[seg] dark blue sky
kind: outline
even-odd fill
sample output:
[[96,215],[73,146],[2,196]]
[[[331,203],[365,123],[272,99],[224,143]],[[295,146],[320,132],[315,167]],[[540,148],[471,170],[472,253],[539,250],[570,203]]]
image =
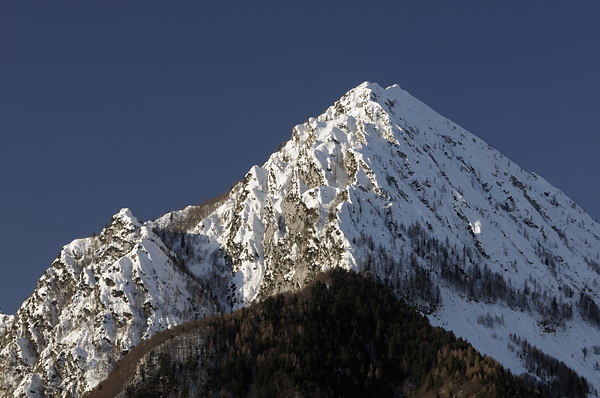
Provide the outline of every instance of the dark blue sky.
[[351,88],[368,79],[385,86],[397,83],[424,102],[488,142],[525,168],[540,174],[574,199],[595,218],[600,218],[598,177],[600,65],[600,7],[597,2],[579,1],[575,3],[544,1],[494,1],[430,1],[357,2],[347,1],[248,2],[134,1],[4,2],[0,4],[0,161],[2,225],[0,232],[0,308],[12,314],[34,288],[37,280],[65,243],[100,230],[119,208],[128,207],[143,220],[222,194],[254,164],[261,164],[290,134],[292,126],[320,113]]

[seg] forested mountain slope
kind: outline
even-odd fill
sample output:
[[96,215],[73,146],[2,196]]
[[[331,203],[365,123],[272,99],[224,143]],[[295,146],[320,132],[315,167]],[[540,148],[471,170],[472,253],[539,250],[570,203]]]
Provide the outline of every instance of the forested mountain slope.
[[[164,332],[153,339],[162,341],[138,359],[137,364],[124,374],[129,358],[118,364],[118,370],[92,394],[86,398],[112,397],[120,393],[122,397],[254,396],[267,397],[317,396],[322,397],[413,396],[520,397],[555,396],[585,396],[585,383],[572,371],[560,368],[560,381],[551,386],[530,386],[508,373],[494,360],[480,355],[467,343],[440,328],[432,328],[426,319],[409,306],[400,302],[390,290],[358,274],[337,270],[318,277],[318,281],[296,294],[280,294],[229,315],[213,317]],[[121,379],[119,389],[114,383]]]

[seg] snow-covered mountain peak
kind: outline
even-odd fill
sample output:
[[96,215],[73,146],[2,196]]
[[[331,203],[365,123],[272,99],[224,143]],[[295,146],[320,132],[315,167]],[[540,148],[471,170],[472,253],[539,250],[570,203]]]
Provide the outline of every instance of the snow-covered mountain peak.
[[[373,147],[384,142],[375,140],[366,140],[369,135],[376,134],[381,136],[390,143],[399,144],[402,139],[415,140],[421,144],[429,142],[434,142],[440,139],[462,141],[465,134],[470,135],[456,124],[442,117],[432,109],[396,85],[391,86],[384,89],[376,83],[365,82],[348,92],[316,119],[311,118],[303,125],[296,127],[295,132],[300,139],[305,138],[312,144],[312,137],[322,140],[326,140],[332,136],[336,141],[340,141],[339,130],[318,129],[316,123],[321,122],[335,122],[340,129],[349,136],[349,141]],[[324,133],[330,136],[314,136],[315,133]],[[374,129],[364,129],[365,125],[373,125]],[[439,136],[440,131],[444,137]]]
[[600,226],[562,192],[537,175],[525,171],[483,141],[442,116],[396,85],[385,88],[367,81],[348,92],[322,114],[292,128],[292,138],[260,166],[253,166],[229,193],[204,204],[169,213],[156,220],[142,224],[127,208],[117,213],[98,236],[76,240],[66,246],[14,318],[0,318],[0,371],[7,373],[0,392],[31,389],[53,396],[75,396],[95,385],[121,355],[145,337],[183,321],[237,308],[279,292],[302,288],[322,271],[336,266],[365,272],[391,286],[397,294],[428,315],[433,324],[451,330],[516,373],[531,372],[522,350],[524,338],[549,355],[568,364],[600,390],[600,307]]
[[[577,369],[590,380],[596,380],[595,359],[589,356],[576,362],[569,360],[581,350],[573,347],[557,353],[556,344],[566,338],[585,339],[570,329],[576,324],[585,336],[586,352],[600,346],[600,339],[587,337],[600,321],[596,314],[600,269],[600,226],[557,189],[537,175],[523,170],[490,146],[395,85],[385,89],[368,81],[351,90],[321,115],[295,127],[289,141],[262,166],[254,166],[218,210],[191,229],[221,249],[234,273],[235,307],[279,291],[302,287],[323,269],[340,267],[366,271],[398,288],[399,293],[431,316],[432,322],[447,327],[471,341],[479,350],[497,357],[513,358],[502,363],[518,373],[525,369],[516,355],[507,356],[505,347],[514,331]],[[513,322],[472,335],[470,329],[474,317],[485,317],[492,310]],[[527,313],[526,321],[517,314]],[[194,266],[204,270],[208,265]]]
[[125,223],[131,224],[136,226],[140,226],[143,224],[142,223],[138,218],[134,216],[129,208],[122,208],[118,213],[113,216],[113,219],[118,219]]
[[123,209],[112,217],[109,223],[98,235],[76,240],[64,246],[58,257],[40,279],[33,295],[24,302],[14,317],[0,317],[0,369],[6,375],[0,381],[0,393],[9,391],[16,397],[68,396],[75,397],[92,388],[107,375],[115,361],[141,341],[157,332],[189,320],[199,318],[220,311],[220,305],[190,277],[177,257],[147,225],[143,225],[128,209]]

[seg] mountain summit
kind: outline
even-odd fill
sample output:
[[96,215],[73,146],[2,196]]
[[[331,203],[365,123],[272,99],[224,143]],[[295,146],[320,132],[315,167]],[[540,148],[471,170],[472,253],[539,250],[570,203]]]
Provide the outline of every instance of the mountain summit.
[[549,382],[559,377],[552,372],[552,361],[562,361],[600,391],[600,318],[598,280],[600,273],[600,226],[568,197],[536,174],[528,173],[486,143],[439,114],[395,85],[384,89],[375,83],[364,83],[350,91],[319,116],[293,128],[291,139],[260,166],[254,166],[226,195],[199,206],[191,206],[142,224],[126,209],[117,214],[99,236],[77,240],[66,246],[13,318],[0,319],[0,393],[21,396],[78,396],[91,389],[108,374],[117,359],[145,338],[174,324],[236,309],[279,292],[301,289],[322,271],[338,267],[371,274],[428,317],[431,324],[442,327],[469,341],[478,351],[491,356],[513,372]]

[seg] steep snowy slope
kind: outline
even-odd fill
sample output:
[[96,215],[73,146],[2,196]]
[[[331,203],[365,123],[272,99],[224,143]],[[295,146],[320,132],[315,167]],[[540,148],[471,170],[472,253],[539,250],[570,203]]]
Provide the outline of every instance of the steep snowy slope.
[[[223,256],[234,272],[236,307],[279,291],[302,287],[318,272],[335,266],[373,273],[430,316],[432,323],[445,327],[470,340],[476,348],[495,357],[518,374],[527,370],[517,341],[522,338],[570,366],[599,388],[600,324],[598,285],[600,254],[600,227],[579,206],[536,174],[526,172],[484,142],[443,117],[396,86],[384,89],[375,84],[365,83],[349,92],[320,116],[294,128],[291,139],[261,167],[253,167],[216,212],[194,225],[187,225],[186,232],[210,243],[201,246],[202,255],[187,263],[191,271],[201,276],[209,270],[215,258]],[[153,224],[156,229],[171,229],[189,219],[190,208],[164,216]]]
[[76,240],[66,246],[40,280],[32,296],[24,302],[11,322],[4,323],[4,332],[0,331],[0,397],[77,397],[106,377],[116,359],[147,337],[170,326],[220,310],[221,303],[206,295],[200,284],[185,274],[175,263],[174,253],[170,253],[148,227],[144,226],[125,209],[116,215],[99,236]]
[[76,397],[99,382],[122,354],[145,337],[172,325],[215,312],[228,311],[277,292],[302,288],[320,271],[337,266],[369,273],[384,282],[428,316],[431,322],[455,332],[517,373],[527,372],[546,380],[554,378],[548,360],[533,360],[535,347],[570,366],[600,390],[600,318],[598,280],[600,276],[600,226],[566,196],[537,175],[526,172],[478,138],[443,117],[396,86],[384,89],[376,84],[365,83],[350,91],[323,114],[293,128],[291,139],[262,166],[254,166],[229,194],[202,206],[192,206],[143,225],[124,209],[99,236],[78,240],[66,246],[14,318],[0,318],[0,395]]

